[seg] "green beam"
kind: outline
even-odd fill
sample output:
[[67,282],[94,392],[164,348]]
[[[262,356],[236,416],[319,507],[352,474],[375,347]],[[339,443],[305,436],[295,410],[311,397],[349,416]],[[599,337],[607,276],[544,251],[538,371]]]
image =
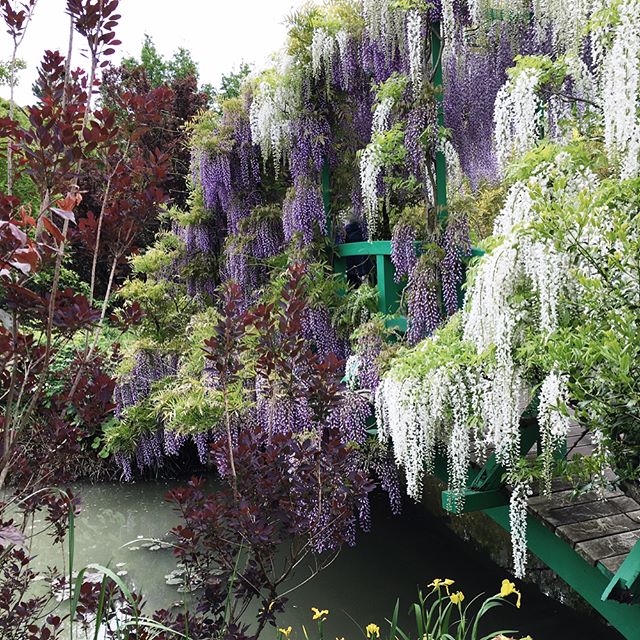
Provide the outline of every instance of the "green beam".
[[[369,256],[382,255],[391,255],[392,248],[390,240],[366,241],[348,243],[337,245],[336,250],[338,256],[341,257],[371,255]],[[484,250],[477,248],[472,248],[472,257],[479,257],[485,255]],[[416,243],[418,246],[420,243]]]
[[463,503],[459,508],[457,496],[448,490],[442,491],[441,498],[442,507],[445,511],[453,513],[462,513],[482,511],[486,509],[507,504],[509,499],[505,492],[499,489],[493,490],[474,491],[468,488],[464,493]]
[[[623,604],[612,600],[603,601],[601,597],[607,586],[609,581],[598,569],[587,562],[568,544],[562,540],[535,518],[528,516],[527,542],[529,550],[543,562],[573,589],[592,607],[628,640],[638,640],[640,628],[640,605]],[[499,506],[483,511],[492,519],[507,531],[509,531],[509,510],[507,506]]]
[[[336,247],[338,255],[342,257],[351,256],[372,255],[370,256],[381,255],[391,255],[392,247],[390,240],[380,240],[378,241],[364,241],[341,244]],[[416,255],[420,255],[422,251],[423,242],[417,241],[415,244]]]
[[[440,23],[436,23],[432,26],[431,35],[431,44],[432,63],[434,70],[434,74],[433,83],[436,90],[437,122],[440,129],[444,128],[443,90],[442,51],[443,45],[441,35]],[[446,219],[447,213],[447,201],[446,182],[447,178],[446,161],[444,154],[439,148],[436,152],[436,203],[440,220]]]
[[384,255],[391,256],[391,241],[387,240],[377,241],[367,242],[367,241],[347,243],[336,246],[338,257],[361,256],[371,255],[370,256]]
[[[628,598],[637,603],[640,596],[640,539],[634,546],[602,594],[601,598],[603,601]],[[640,626],[638,629],[640,636]]]

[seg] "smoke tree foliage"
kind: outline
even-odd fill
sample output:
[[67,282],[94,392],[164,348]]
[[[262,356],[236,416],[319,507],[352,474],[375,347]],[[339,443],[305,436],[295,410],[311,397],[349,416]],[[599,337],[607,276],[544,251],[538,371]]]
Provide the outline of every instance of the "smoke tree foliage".
[[[517,55],[492,108],[496,157],[508,191],[494,224],[493,237],[486,241],[487,254],[475,262],[469,275],[464,310],[430,338],[392,360],[375,396],[381,438],[392,440],[397,463],[405,469],[409,494],[419,498],[424,471],[432,469],[437,451],[447,451],[450,488],[457,505],[461,507],[471,461],[484,459],[489,446],[507,471],[512,488],[510,510],[515,575],[522,576],[526,569],[526,500],[529,483],[536,477],[549,490],[555,451],[565,439],[572,419],[591,429],[597,446],[592,461],[596,470],[595,485],[605,482],[601,471],[611,464],[620,478],[638,477],[637,340],[632,339],[639,326],[638,233],[637,185],[638,67],[637,35],[640,22],[637,2],[571,4],[539,2],[527,29],[551,31],[549,55]],[[528,468],[520,453],[520,419],[535,398],[542,442],[541,467]],[[471,4],[466,18],[444,12],[452,38],[466,19],[488,29],[485,10]],[[590,52],[583,47],[583,27],[591,19]],[[603,144],[593,133],[604,128]]]
[[[14,485],[49,482],[77,474],[86,453],[87,437],[95,433],[111,410],[112,381],[108,374],[110,349],[96,349],[107,311],[109,291],[101,307],[94,306],[92,286],[78,287],[78,278],[66,268],[70,238],[75,230],[76,213],[82,200],[76,178],[82,166],[86,171],[110,172],[119,161],[127,171],[129,184],[136,179],[143,192],[149,184],[144,172],[154,166],[131,167],[121,151],[125,143],[111,111],[90,108],[97,64],[113,52],[108,46],[117,43],[113,29],[118,24],[117,2],[90,7],[73,2],[67,8],[77,30],[92,52],[90,74],[80,69],[71,72],[59,52],[46,52],[40,66],[36,88],[39,101],[25,109],[25,117],[1,120],[2,134],[10,142],[13,153],[16,184],[29,179],[37,196],[37,202],[21,202],[17,195],[0,194],[2,225],[2,300],[5,313],[0,331],[2,338],[2,463],[0,486],[7,481]],[[103,242],[119,260],[127,247],[126,238],[136,225],[130,223],[121,229],[121,239]],[[3,2],[3,16],[9,29],[24,22],[24,12],[11,12]],[[85,234],[94,256],[101,241]],[[108,193],[101,193],[105,208],[110,202]],[[135,116],[131,128],[141,126]]]
[[[119,22],[118,1],[94,3],[69,0],[65,9],[71,20],[71,35],[81,36],[89,52],[89,70],[71,69],[71,62],[55,51],[44,52],[35,87],[36,102],[24,108],[11,107],[0,121],[1,136],[9,145],[6,191],[0,192],[0,296],[2,307],[0,327],[0,488],[0,593],[3,604],[0,622],[3,638],[59,637],[74,623],[94,619],[101,587],[77,579],[77,608],[55,614],[55,604],[70,586],[67,578],[54,569],[36,572],[30,550],[32,537],[50,534],[54,545],[61,544],[79,504],[71,494],[42,488],[100,472],[91,443],[113,411],[114,380],[110,375],[118,351],[104,334],[115,268],[126,257],[143,216],[136,220],[143,199],[145,210],[156,207],[165,198],[156,185],[163,175],[162,159],[128,155],[128,144],[156,119],[150,105],[122,100],[129,112],[128,129],[119,128],[113,110],[95,106],[94,95],[100,69],[118,44],[114,31]],[[84,281],[68,267],[71,241],[79,237],[95,260],[101,248],[113,261],[112,273],[103,300],[96,301],[94,282]],[[82,201],[78,180],[88,174],[102,176],[100,189],[86,195],[99,201],[102,213],[120,218],[118,235],[99,234],[100,224],[83,225],[78,212]],[[0,13],[9,31],[21,39],[36,3],[1,2]],[[134,306],[110,323],[115,340],[137,320]],[[41,582],[40,589],[32,589],[35,581]],[[114,614],[109,606],[104,619]],[[13,188],[29,183],[29,189]],[[105,581],[105,592],[113,591]]]

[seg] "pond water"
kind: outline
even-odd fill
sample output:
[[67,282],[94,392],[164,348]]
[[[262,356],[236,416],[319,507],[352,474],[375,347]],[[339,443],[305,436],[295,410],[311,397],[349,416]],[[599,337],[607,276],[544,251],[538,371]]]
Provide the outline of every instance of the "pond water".
[[[506,572],[451,533],[443,523],[418,506],[407,504],[402,517],[393,517],[389,512],[384,496],[374,496],[372,533],[360,535],[356,548],[345,548],[331,566],[292,594],[287,612],[279,622],[283,626],[293,625],[301,638],[301,626],[311,624],[311,606],[330,610],[325,637],[360,638],[362,627],[371,622],[381,625],[392,613],[396,598],[400,597],[401,611],[406,611],[413,601],[418,584],[423,588],[435,577],[450,577],[470,597],[481,592],[492,594],[498,591]],[[143,590],[150,609],[169,606],[185,597],[165,582],[165,576],[176,567],[170,551],[166,549],[151,550],[141,546],[140,539],[162,538],[178,520],[164,499],[165,492],[179,483],[148,482],[134,484],[107,484],[74,487],[82,499],[83,509],[77,521],[75,567],[81,567],[88,563],[108,564],[117,571],[127,572],[127,577],[136,588]],[[539,640],[560,638],[564,640],[615,640],[622,638],[617,633],[543,595],[534,587],[523,586],[523,605],[520,611],[510,606],[503,607],[486,617],[492,628],[516,629]],[[53,549],[41,538],[36,549],[40,566],[62,565],[59,548]],[[297,576],[302,580],[309,574],[304,567]],[[274,638],[275,634],[267,630],[263,638]],[[407,618],[403,625],[414,631]]]

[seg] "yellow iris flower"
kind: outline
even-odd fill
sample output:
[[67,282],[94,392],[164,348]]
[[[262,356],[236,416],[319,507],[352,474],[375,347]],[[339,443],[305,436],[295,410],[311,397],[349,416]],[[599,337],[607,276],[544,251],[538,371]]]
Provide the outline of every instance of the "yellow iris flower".
[[517,594],[517,598],[516,607],[520,609],[521,603],[521,595],[520,591],[516,589],[515,584],[507,579],[502,580],[502,584],[500,592],[500,596],[504,598],[512,594]]
[[373,623],[370,623],[366,628],[366,634],[367,638],[380,638],[380,630],[379,626]]
[[446,578],[444,579],[436,578],[428,586],[434,589],[440,589],[443,585],[449,595],[449,586],[453,585],[455,581],[451,579]]
[[329,611],[325,609],[321,610],[315,607],[312,607],[311,609],[313,613],[313,620],[317,620],[321,618],[329,614]]
[[464,593],[461,591],[454,593],[451,594],[450,597],[451,602],[456,605],[460,605],[464,599]]
[[290,626],[287,628],[279,628],[278,630],[282,635],[284,637],[288,639],[292,631],[292,627]]

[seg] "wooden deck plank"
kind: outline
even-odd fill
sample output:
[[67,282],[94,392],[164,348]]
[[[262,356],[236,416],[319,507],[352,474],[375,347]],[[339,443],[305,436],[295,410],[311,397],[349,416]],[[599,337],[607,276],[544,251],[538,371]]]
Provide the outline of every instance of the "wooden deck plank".
[[609,516],[623,514],[629,511],[637,511],[640,507],[634,500],[625,496],[619,496],[608,499],[576,504],[570,504],[564,507],[556,507],[543,505],[537,511],[538,515],[553,528],[570,524],[595,520]]
[[[612,488],[601,493],[590,492],[576,495],[568,482],[561,479],[553,479],[550,495],[540,495],[538,486],[533,486],[533,494],[529,500],[529,511],[558,536],[568,543],[593,566],[599,565],[614,575],[620,567],[640,536],[640,503],[626,495],[619,488]],[[567,457],[571,459],[577,455],[590,455],[594,449],[591,436],[577,424],[572,426],[567,438]],[[605,479],[614,487],[618,479],[609,470]],[[528,455],[535,452],[534,446]]]
[[636,522],[640,523],[640,510],[637,511],[627,512],[626,515],[635,522]]
[[556,531],[559,536],[573,545],[585,541],[616,534],[640,529],[640,511],[636,511],[635,518],[630,514],[618,514],[601,518],[564,525],[559,526]]
[[578,543],[575,548],[578,553],[589,562],[594,565],[606,558],[628,554],[636,543],[640,538],[640,530],[635,530],[586,541]]
[[[554,478],[552,482],[551,490],[552,494],[557,492],[562,491],[572,490],[572,484],[566,480],[559,478]],[[532,488],[532,498],[540,495],[540,483],[536,483]]]
[[580,445],[570,448],[567,453],[567,457],[569,460],[573,459],[576,455],[587,456],[592,454],[594,450],[593,446],[589,444],[580,444]]
[[591,444],[591,439],[587,440],[588,436],[586,432],[572,432],[567,437],[567,446],[570,447],[576,445],[578,442]]
[[[600,496],[594,492],[580,494],[574,497],[572,489],[567,489],[554,492],[550,496],[540,495],[529,498],[529,504],[535,511],[576,505],[589,502],[600,501]],[[610,491],[605,491],[602,496],[604,500],[625,495],[618,489]]]
[[626,554],[622,554],[606,558],[603,558],[600,562],[605,568],[613,574],[615,574],[621,566],[626,558],[628,554],[624,553]]

